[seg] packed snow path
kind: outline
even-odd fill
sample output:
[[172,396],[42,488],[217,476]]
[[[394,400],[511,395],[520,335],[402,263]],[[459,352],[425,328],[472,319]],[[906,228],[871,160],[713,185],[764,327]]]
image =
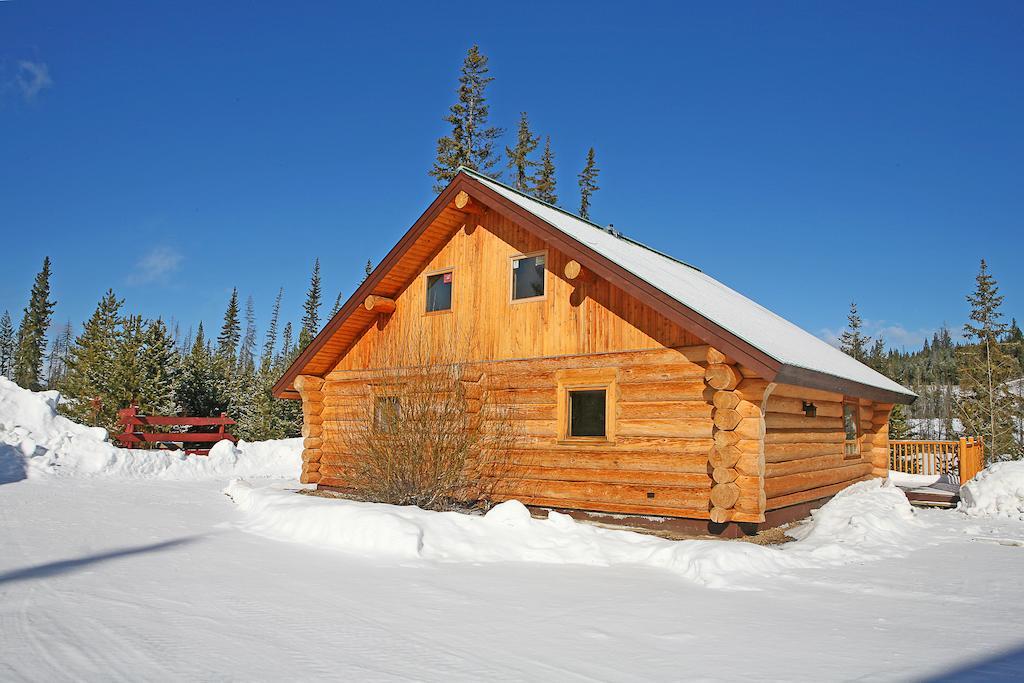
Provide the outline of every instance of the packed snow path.
[[598,567],[517,563],[477,564],[359,558],[333,550],[277,541],[240,530],[246,517],[221,491],[226,483],[51,477],[0,484],[0,680],[154,680],[183,679],[254,680],[325,678],[349,680],[536,679],[557,680],[726,679],[921,679],[972,666],[974,674],[1017,676],[1024,661],[1021,644],[1024,621],[1024,524],[1017,520],[972,519],[953,511],[922,512],[930,544],[901,557],[776,575],[743,577],[727,590],[705,587],[665,570],[631,566]]

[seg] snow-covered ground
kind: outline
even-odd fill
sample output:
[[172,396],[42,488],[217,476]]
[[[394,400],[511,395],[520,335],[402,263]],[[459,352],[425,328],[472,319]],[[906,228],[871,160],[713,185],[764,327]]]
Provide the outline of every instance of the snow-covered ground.
[[142,460],[166,455],[125,451],[105,455],[101,433],[80,432],[52,417],[53,410],[0,382],[0,473],[0,534],[0,680],[265,680],[323,678],[350,680],[533,679],[556,680],[770,679],[777,680],[919,679],[933,677],[1016,678],[1024,663],[1024,522],[1001,513],[1012,506],[1015,487],[991,476],[976,498],[1004,502],[975,512],[911,510],[897,489],[868,482],[837,498],[794,534],[801,540],[775,549],[725,541],[674,542],[579,524],[561,516],[531,520],[517,504],[505,504],[484,518],[300,496],[295,481],[266,479],[294,465],[298,444],[250,445],[216,454],[207,466],[171,457],[157,467]]

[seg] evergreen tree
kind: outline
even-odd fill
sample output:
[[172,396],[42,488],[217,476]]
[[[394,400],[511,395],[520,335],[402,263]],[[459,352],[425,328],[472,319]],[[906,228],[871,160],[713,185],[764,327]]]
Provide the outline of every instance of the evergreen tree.
[[913,434],[907,419],[906,412],[907,406],[900,404],[895,404],[890,414],[889,423],[889,438],[892,440],[905,440],[913,438]]
[[558,200],[556,188],[556,180],[553,154],[551,150],[551,144],[550,135],[546,138],[544,150],[541,157],[540,167],[534,183],[534,198],[552,205],[556,205]]
[[364,267],[364,275],[360,283],[364,282],[370,275],[373,272],[374,268],[372,261],[368,259]]
[[247,297],[245,312],[245,320],[246,324],[240,347],[237,366],[240,372],[251,374],[255,369],[256,355],[256,328],[254,304],[252,296]]
[[234,288],[230,297],[228,306],[224,316],[223,324],[217,342],[217,356],[222,359],[230,365],[234,365],[241,336],[237,288]]
[[329,318],[333,318],[337,314],[341,307],[342,303],[342,294],[339,290],[331,310]]
[[866,355],[866,364],[873,369],[883,374],[886,374],[886,361],[885,344],[883,339],[880,335],[870,347],[870,351]]
[[862,320],[858,313],[856,303],[851,302],[848,318],[848,328],[839,336],[840,347],[843,352],[859,361],[867,363],[868,359],[868,348],[872,339],[862,333]]
[[506,147],[506,155],[509,168],[512,172],[512,184],[517,190],[529,194],[533,192],[535,179],[531,174],[531,169],[537,166],[537,162],[531,160],[529,155],[536,149],[539,143],[539,136],[534,136],[530,130],[526,111],[521,113],[516,143],[514,147]]
[[280,357],[282,366],[286,366],[290,364],[293,359],[293,356],[297,354],[298,349],[293,347],[293,331],[292,324],[290,321],[285,324],[282,335],[282,348]]
[[9,311],[5,310],[2,317],[0,317],[0,376],[10,379],[13,375],[13,366],[16,347],[16,337]]
[[112,290],[108,290],[100,300],[94,312],[86,322],[82,332],[74,341],[68,353],[67,370],[59,388],[67,400],[60,403],[60,410],[75,421],[111,429],[116,427],[119,406],[115,385],[117,352],[121,330],[121,308],[124,300],[118,299]]
[[182,359],[180,375],[176,391],[176,401],[184,413],[191,416],[217,416],[226,409],[219,392],[218,381],[214,367],[214,358],[204,334],[203,326],[200,322],[189,354]]
[[50,290],[50,258],[45,256],[42,269],[37,275],[31,291],[29,303],[25,310],[18,333],[17,349],[15,354],[13,375],[16,383],[27,389],[37,390],[41,388],[39,382],[43,367],[43,360],[46,348],[46,336],[50,325],[52,313],[56,302],[49,300]]
[[260,359],[260,368],[264,371],[272,365],[277,342],[277,332],[279,321],[281,302],[283,295],[283,288],[280,288],[274,304],[270,321],[266,334],[263,348]]
[[437,140],[437,156],[429,175],[435,179],[434,192],[440,192],[454,177],[461,165],[489,175],[498,160],[493,149],[495,142],[503,133],[501,128],[487,126],[489,110],[485,95],[486,87],[494,78],[487,75],[489,71],[487,57],[481,54],[477,45],[473,45],[465,56],[460,75],[457,102],[451,106],[449,115],[444,120],[451,125],[451,133]]
[[986,262],[982,259],[974,292],[966,297],[971,306],[970,319],[964,326],[964,335],[969,344],[963,347],[959,356],[960,384],[959,413],[967,434],[980,434],[984,436],[987,456],[991,459],[1015,458],[1021,455],[1022,445],[1016,441],[1014,418],[1020,414],[1020,398],[1013,393],[1009,381],[1020,376],[1016,358],[1007,353],[1004,338],[1009,328],[1000,309],[1004,298],[999,292],[996,280],[988,271]]
[[142,338],[141,359],[141,377],[140,406],[145,413],[161,415],[172,415],[177,413],[176,394],[180,370],[174,339],[164,322],[159,318],[148,323]]
[[148,402],[144,392],[144,370],[143,358],[145,326],[141,315],[128,315],[121,320],[121,328],[117,336],[112,374],[110,381],[112,388],[111,396],[114,409],[118,410],[133,405],[139,406],[145,414]]
[[68,355],[74,334],[71,322],[66,322],[60,329],[58,333],[53,339],[47,361],[46,380],[45,385],[47,389],[54,389],[58,387],[66,371]]
[[600,171],[596,166],[594,149],[592,146],[588,152],[585,166],[578,176],[578,180],[580,191],[580,204],[579,213],[580,217],[590,220],[589,214],[591,203],[591,198],[594,192],[600,189],[596,182]]
[[309,344],[319,331],[319,311],[321,304],[320,266],[318,257],[315,261],[311,277],[311,281],[304,307],[304,314],[302,320],[302,326],[300,331],[298,347],[300,351]]

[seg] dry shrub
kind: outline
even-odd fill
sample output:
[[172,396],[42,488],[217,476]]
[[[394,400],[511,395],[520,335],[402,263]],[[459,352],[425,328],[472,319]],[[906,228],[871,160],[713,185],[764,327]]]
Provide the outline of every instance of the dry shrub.
[[467,347],[450,339],[438,349],[418,337],[385,345],[375,354],[373,374],[353,420],[342,433],[343,448],[352,460],[350,483],[353,494],[365,500],[437,510],[489,504],[493,487],[501,477],[509,449],[515,445],[515,429],[505,408],[483,405],[475,385],[480,375],[455,359],[456,349]]

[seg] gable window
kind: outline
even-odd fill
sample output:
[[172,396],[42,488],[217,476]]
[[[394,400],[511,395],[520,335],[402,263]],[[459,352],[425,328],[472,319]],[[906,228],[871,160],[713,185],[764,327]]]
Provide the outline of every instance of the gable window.
[[846,457],[855,457],[859,455],[859,445],[858,441],[859,433],[859,404],[850,402],[844,402],[843,407],[843,418],[845,434],[845,438],[844,453]]
[[512,270],[511,285],[511,301],[519,301],[541,298],[545,295],[546,263],[546,252],[512,257],[511,266]]
[[379,396],[375,398],[374,411],[374,426],[377,430],[386,431],[395,427],[398,423],[401,417],[401,403],[399,398],[395,396]]
[[606,437],[606,407],[607,393],[605,389],[583,389],[569,391],[569,426],[568,437]]
[[426,275],[426,312],[438,312],[451,310],[452,300],[453,272],[452,270]]

